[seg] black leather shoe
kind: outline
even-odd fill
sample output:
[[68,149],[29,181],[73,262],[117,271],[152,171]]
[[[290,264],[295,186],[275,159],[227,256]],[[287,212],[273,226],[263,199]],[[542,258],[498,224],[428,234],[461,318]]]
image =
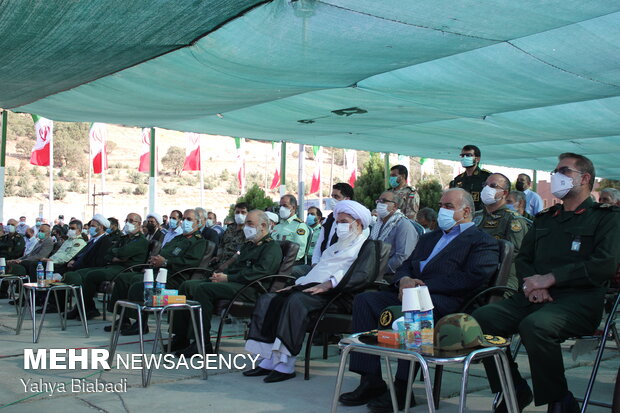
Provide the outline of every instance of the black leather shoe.
[[362,379],[361,383],[356,389],[351,392],[341,394],[339,397],[339,402],[344,405],[349,406],[357,406],[366,404],[371,400],[387,392],[387,387],[385,382],[381,381],[377,383],[371,383]]
[[[126,336],[139,335],[139,330],[138,323],[134,322],[131,326],[123,330],[121,330],[121,335]],[[149,332],[148,324],[144,323],[142,327],[142,333],[144,334],[148,334]]]
[[[120,329],[121,331],[131,327],[131,326],[130,322],[126,320],[121,323],[119,323],[121,319],[117,319],[114,323],[114,327],[116,331],[117,330]],[[107,332],[111,332],[112,328],[112,324],[104,327],[104,331]]]
[[249,370],[243,372],[242,374],[247,377],[252,377],[265,376],[270,374],[272,370],[265,369],[260,367],[256,367],[256,368]]
[[100,316],[102,314],[96,309],[87,309],[86,312],[86,319],[89,320]]
[[[385,393],[369,401],[367,406],[372,413],[388,413],[393,412],[391,397],[389,391],[386,391]],[[403,410],[405,406],[407,387],[406,382],[397,381],[394,383],[395,387],[396,397],[399,410]],[[410,407],[415,406],[415,398],[412,392],[411,397]]]
[[569,390],[561,400],[549,404],[547,412],[550,413],[580,413],[580,408],[578,403],[571,392]]
[[186,348],[190,345],[190,343],[189,339],[180,337],[176,334],[172,339],[170,348],[171,352],[176,352],[180,350],[182,350]]
[[295,372],[289,374],[285,373],[278,372],[278,371],[273,370],[262,380],[266,383],[272,383],[279,382],[291,379],[297,376]]
[[[523,409],[533,402],[533,395],[532,391],[526,381],[524,381],[516,385],[515,387],[518,409],[520,413]],[[494,412],[497,413],[507,413],[506,401],[502,400],[497,406]]]
[[[49,306],[46,309],[46,314],[51,314],[60,312],[56,306],[51,306],[47,305]],[[43,308],[36,310],[37,315],[38,314],[42,314],[42,309]]]
[[180,350],[175,352],[176,357],[181,357],[182,355],[186,358],[190,358],[194,355],[199,354],[198,348],[196,342],[194,342],[182,350]]
[[71,310],[67,312],[66,318],[70,320],[73,320],[78,319],[79,316],[79,312],[76,305]]

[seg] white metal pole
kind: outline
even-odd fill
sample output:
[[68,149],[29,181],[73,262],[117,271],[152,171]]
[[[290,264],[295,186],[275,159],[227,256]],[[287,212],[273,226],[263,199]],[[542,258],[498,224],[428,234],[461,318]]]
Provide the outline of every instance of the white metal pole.
[[323,210],[323,202],[322,183],[322,163],[323,155],[322,153],[324,148],[323,147],[319,147],[317,154],[318,157],[319,155],[319,209]]
[[304,165],[305,151],[304,144],[299,144],[298,181],[298,208],[297,215],[300,219],[304,220],[304,206],[305,188]]
[[50,139],[49,148],[50,148],[49,153],[50,156],[49,161],[49,200],[48,213],[50,225],[53,221],[53,202],[54,198],[53,183],[53,143],[54,139],[52,133],[52,138]]

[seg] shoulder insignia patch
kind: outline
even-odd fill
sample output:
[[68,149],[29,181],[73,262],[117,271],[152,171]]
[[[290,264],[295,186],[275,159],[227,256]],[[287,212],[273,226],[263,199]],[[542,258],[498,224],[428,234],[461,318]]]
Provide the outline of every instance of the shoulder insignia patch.
[[297,217],[293,219],[293,221],[301,223],[303,223],[303,221],[298,217]]
[[199,239],[203,237],[202,236],[201,233],[197,231],[197,232],[194,233],[194,236]]
[[519,232],[522,230],[522,226],[520,222],[517,220],[513,220],[511,223],[510,227],[513,232]]
[[306,230],[302,228],[298,228],[296,232],[298,235],[302,236],[306,234]]
[[594,206],[594,208],[598,209],[602,209],[612,211],[620,211],[620,209],[618,206],[610,204],[602,203],[595,203]]
[[416,191],[412,192],[408,195],[408,198],[415,198],[416,193],[414,192]]
[[581,208],[577,210],[573,213],[577,215],[583,214],[586,210],[586,208]]
[[79,243],[76,243],[72,246],[77,247],[78,247],[82,244]]
[[486,174],[492,174],[492,172],[488,170],[484,169],[481,169],[481,173],[482,172]]

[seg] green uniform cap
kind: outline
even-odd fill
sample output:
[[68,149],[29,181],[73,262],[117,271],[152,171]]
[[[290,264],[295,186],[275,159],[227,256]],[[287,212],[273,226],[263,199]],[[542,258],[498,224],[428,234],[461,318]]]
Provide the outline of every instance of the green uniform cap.
[[445,350],[459,350],[480,347],[503,346],[509,345],[508,341],[504,338],[495,336],[484,335],[480,326],[476,320],[470,315],[463,313],[456,313],[445,316],[439,320],[435,328],[435,345],[438,349]]
[[387,330],[392,329],[392,323],[399,318],[403,316],[402,306],[391,306],[385,308],[381,313],[379,318],[379,322],[378,329],[381,330]]

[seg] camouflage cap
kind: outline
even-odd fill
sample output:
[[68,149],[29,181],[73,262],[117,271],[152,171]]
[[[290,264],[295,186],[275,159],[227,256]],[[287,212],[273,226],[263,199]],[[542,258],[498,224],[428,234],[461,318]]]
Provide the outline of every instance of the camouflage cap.
[[463,313],[456,313],[445,316],[438,321],[435,327],[435,347],[442,350],[459,350],[480,347],[503,346],[510,344],[505,338],[494,336],[484,335],[479,324],[471,315]]
[[379,322],[378,329],[383,330],[392,329],[392,323],[399,318],[403,316],[402,307],[400,306],[391,306],[385,308],[381,313],[379,318]]

